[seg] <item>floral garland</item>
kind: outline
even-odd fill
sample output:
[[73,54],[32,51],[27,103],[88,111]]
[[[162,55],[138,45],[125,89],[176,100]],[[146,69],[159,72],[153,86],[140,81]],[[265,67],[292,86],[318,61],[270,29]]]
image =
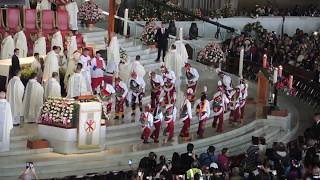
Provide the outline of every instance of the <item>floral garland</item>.
[[76,102],[72,99],[61,98],[53,97],[49,97],[44,103],[42,107],[42,109],[40,117],[40,122],[47,125],[60,127],[67,128],[73,128],[75,127],[75,123],[77,120],[77,116],[74,115],[78,113],[77,110],[76,105]]
[[157,26],[155,22],[153,21],[149,22],[148,22],[144,28],[144,29],[141,36],[140,40],[146,45],[154,45],[156,42],[155,36],[157,31]]
[[86,22],[91,23],[97,23],[99,21],[103,20],[104,16],[103,17],[102,11],[95,2],[89,1],[87,1],[83,3],[79,9],[78,16],[79,19]]
[[275,85],[275,86],[278,91],[282,91],[283,92],[287,95],[292,96],[296,96],[297,94],[297,93],[296,89],[292,87],[293,88],[289,88],[288,85],[289,79],[285,77],[284,77],[279,80],[281,81],[278,81]]
[[128,61],[128,56],[127,51],[121,48],[120,49],[120,61],[121,63],[126,64]]
[[249,33],[254,31],[254,32],[258,33],[257,34],[259,38],[263,33],[266,30],[263,27],[260,23],[261,22],[255,22],[253,23],[249,23],[244,26],[244,31]]
[[211,42],[203,49],[198,53],[197,60],[198,62],[209,65],[215,64],[219,64],[221,62],[225,61],[226,58],[225,57],[224,53],[219,45],[213,42]]
[[24,79],[29,79],[33,73],[37,72],[30,67],[24,67],[26,68],[22,68],[21,73],[21,78]]

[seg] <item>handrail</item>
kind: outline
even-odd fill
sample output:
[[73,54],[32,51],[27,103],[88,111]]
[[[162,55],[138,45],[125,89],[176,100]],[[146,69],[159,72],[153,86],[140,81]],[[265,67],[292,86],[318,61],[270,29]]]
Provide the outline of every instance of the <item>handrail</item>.
[[[136,21],[132,21],[128,19],[127,22],[133,24],[135,24],[141,27],[144,27],[144,25]],[[115,18],[120,20],[125,21],[125,18],[115,15],[114,16]],[[109,12],[103,11],[102,10],[102,14],[103,14],[107,16],[109,16]]]
[[224,29],[228,30],[232,32],[236,31],[235,30],[234,28],[227,26],[224,25],[206,18],[195,15],[192,13],[186,10],[182,10],[178,8],[174,7],[173,7],[162,2],[158,2],[157,0],[149,0],[150,2],[158,5],[163,6],[167,8],[189,16],[206,22],[211,24],[215,25],[220,28],[220,27]]

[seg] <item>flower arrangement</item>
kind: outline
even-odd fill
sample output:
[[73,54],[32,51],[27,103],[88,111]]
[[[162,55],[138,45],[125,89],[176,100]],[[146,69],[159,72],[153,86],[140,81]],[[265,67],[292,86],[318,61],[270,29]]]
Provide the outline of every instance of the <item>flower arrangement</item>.
[[275,88],[279,91],[281,91],[285,93],[287,95],[292,96],[296,96],[297,92],[295,88],[289,88],[288,84],[289,80],[288,78],[284,77],[282,78],[275,84]]
[[157,31],[157,26],[155,22],[153,21],[149,22],[148,22],[144,28],[144,29],[141,36],[140,40],[146,45],[154,45],[156,42],[155,35]]
[[24,67],[26,68],[22,68],[21,73],[21,79],[30,79],[31,75],[37,71],[34,70],[30,67]]
[[75,126],[75,122],[77,122],[77,118],[76,114],[78,114],[78,105],[74,100],[70,99],[53,97],[49,97],[44,103],[42,109],[40,117],[40,122],[47,125],[60,127],[67,128],[74,128]]
[[249,33],[253,32],[257,33],[258,37],[262,37],[261,36],[265,30],[263,27],[260,23],[261,22],[256,22],[252,23],[249,23],[244,26],[244,31]]
[[121,63],[126,64],[128,61],[128,56],[127,51],[121,48],[120,49],[120,61]]
[[198,53],[197,60],[199,62],[208,65],[216,65],[220,63],[221,62],[225,61],[225,57],[224,53],[219,45],[213,42],[211,42],[203,49]]
[[97,22],[102,20],[104,17],[101,10],[96,3],[90,0],[83,3],[79,9],[78,16],[79,19],[88,23],[92,24],[97,23]]

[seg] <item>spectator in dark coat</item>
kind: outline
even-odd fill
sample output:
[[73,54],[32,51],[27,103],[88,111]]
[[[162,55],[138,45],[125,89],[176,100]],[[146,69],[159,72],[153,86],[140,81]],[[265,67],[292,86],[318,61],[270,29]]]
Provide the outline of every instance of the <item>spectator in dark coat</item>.
[[157,157],[155,153],[154,152],[150,152],[148,157],[145,157],[141,159],[139,165],[139,169],[142,169],[145,175],[146,174],[150,174],[154,173],[154,172],[156,168],[157,163],[156,161]]
[[207,152],[200,154],[199,161],[199,162],[201,166],[201,167],[206,166],[208,166],[209,167],[211,163],[215,162],[216,164],[217,160],[217,156],[215,154],[215,147],[213,146],[209,146],[209,149],[208,147]]
[[194,145],[191,143],[190,142],[187,146],[187,153],[182,154],[181,157],[181,169],[184,173],[185,172],[191,168],[191,164],[196,160],[196,156],[194,152]]

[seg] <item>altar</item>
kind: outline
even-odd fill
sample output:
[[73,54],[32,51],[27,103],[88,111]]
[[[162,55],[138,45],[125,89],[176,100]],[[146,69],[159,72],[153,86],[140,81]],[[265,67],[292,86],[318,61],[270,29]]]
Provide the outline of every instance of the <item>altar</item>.
[[52,147],[54,152],[65,154],[85,153],[101,151],[105,149],[106,129],[103,112],[101,104],[98,99],[93,96],[92,98],[79,100],[63,98],[48,98],[45,102],[43,106],[39,120],[38,130],[39,138],[42,139],[46,139],[49,143],[50,147]]

